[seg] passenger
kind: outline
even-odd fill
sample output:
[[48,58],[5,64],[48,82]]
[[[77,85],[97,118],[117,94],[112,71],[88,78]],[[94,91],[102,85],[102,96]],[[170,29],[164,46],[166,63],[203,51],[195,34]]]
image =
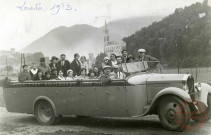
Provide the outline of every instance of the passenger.
[[81,56],[80,60],[81,68],[85,68],[86,70],[86,74],[90,73],[89,72],[88,65],[86,61],[86,57],[85,56]]
[[116,72],[117,78],[118,79],[122,79],[126,78],[126,75],[125,75],[121,66],[120,65],[117,69],[117,74]]
[[81,70],[81,75],[76,77],[76,79],[84,80],[88,79],[88,76],[86,76],[86,70],[87,69],[83,68]]
[[63,71],[61,70],[59,70],[58,77],[57,76],[56,80],[65,80],[65,77],[63,75]]
[[99,78],[102,82],[107,83],[114,79],[116,79],[116,76],[113,74],[111,74],[111,67],[109,66],[105,66],[103,70],[104,70],[104,74]]
[[126,50],[122,50],[122,57],[121,57],[122,59],[122,63],[128,63],[128,52]]
[[112,53],[110,56],[111,66],[113,68],[117,68],[118,67],[116,57],[116,55]]
[[61,60],[57,63],[57,71],[58,73],[61,69],[64,74],[64,76],[67,76],[67,72],[70,68],[70,63],[67,59],[66,61],[66,55],[65,54],[61,54],[60,56]]
[[74,70],[73,71],[73,76],[75,77],[76,76],[80,76],[81,74],[81,65],[79,61],[80,56],[77,52],[75,55],[74,53],[74,59],[71,63],[70,65],[70,69]]
[[117,65],[121,65],[122,63],[122,58],[121,57],[117,57]]
[[149,55],[145,55],[146,51],[145,49],[140,49],[138,50],[139,56],[139,61],[159,61],[157,59]]
[[37,70],[41,70],[43,73],[44,75],[46,72],[50,72],[51,70],[48,64],[45,63],[45,58],[43,57],[40,58],[40,63],[37,68],[39,69]]
[[38,70],[36,77],[34,79],[35,81],[40,80],[45,80],[44,74],[43,74],[42,70]]
[[31,80],[31,76],[29,72],[28,71],[28,66],[27,65],[23,65],[22,68],[22,72],[20,72],[18,76],[18,80],[19,82],[23,82],[27,80]]
[[66,80],[74,80],[75,79],[73,75],[73,72],[70,68],[67,72],[68,76],[67,75]]
[[89,79],[97,79],[97,75],[96,77],[95,74],[93,70],[91,69],[89,72]]
[[102,67],[103,69],[105,65],[111,66],[111,63],[108,57],[104,57],[104,62],[102,63]]
[[58,69],[53,69],[51,73],[51,79],[56,79],[58,77],[57,70]]
[[37,63],[32,63],[32,68],[31,66],[30,74],[32,78],[32,81],[34,79],[36,75],[38,70],[36,64]]
[[57,62],[58,58],[56,56],[52,56],[51,61],[51,63],[49,64],[51,71],[51,73],[53,69],[57,69],[58,67],[57,66]]
[[131,55],[128,55],[128,61],[127,59],[128,63],[130,63],[134,62],[135,58]]
[[45,75],[45,80],[50,80],[51,78],[51,73],[50,72],[46,72]]
[[95,76],[98,77],[99,75],[99,70],[98,66],[94,66],[93,69]]

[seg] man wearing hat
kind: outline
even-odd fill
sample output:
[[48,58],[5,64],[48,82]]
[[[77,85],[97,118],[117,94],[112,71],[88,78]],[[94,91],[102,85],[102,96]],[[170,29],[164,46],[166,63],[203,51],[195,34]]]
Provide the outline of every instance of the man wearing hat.
[[157,59],[149,55],[145,55],[146,51],[145,49],[139,49],[138,52],[139,53],[139,57],[138,61],[159,61]]
[[67,72],[70,68],[70,63],[67,59],[66,61],[66,55],[65,54],[61,54],[60,56],[61,60],[57,63],[57,71],[62,70],[65,77],[67,76]]
[[48,64],[45,63],[45,58],[43,57],[40,58],[40,63],[37,68],[39,69],[37,70],[41,70],[43,73],[44,75],[46,72],[50,72],[51,70]]
[[116,75],[111,73],[111,66],[105,65],[103,68],[104,73],[100,78],[100,80],[104,83],[108,83],[112,80],[116,78]]
[[53,69],[57,69],[57,62],[58,58],[56,56],[52,56],[51,61],[51,63],[49,65],[52,72]]

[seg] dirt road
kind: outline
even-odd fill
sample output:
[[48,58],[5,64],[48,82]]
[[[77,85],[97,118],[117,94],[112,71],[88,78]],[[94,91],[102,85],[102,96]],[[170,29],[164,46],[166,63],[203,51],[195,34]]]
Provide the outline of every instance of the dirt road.
[[208,122],[202,125],[196,125],[192,120],[190,124],[195,126],[190,126],[195,128],[188,128],[190,129],[194,129],[193,131],[189,130],[182,132],[173,132],[165,130],[160,123],[158,117],[154,115],[141,118],[137,119],[122,119],[100,118],[90,118],[92,117],[87,118],[65,117],[61,121],[60,125],[48,126],[43,126],[39,125],[33,115],[22,114],[8,113],[4,107],[0,107],[0,135],[5,135],[9,134],[13,135],[26,135],[30,134],[35,135],[60,135],[58,134],[65,135],[105,135],[144,135],[170,135],[168,134],[175,135],[179,134],[184,135],[191,135],[193,134],[200,135],[198,134],[205,135],[211,134],[211,122]]

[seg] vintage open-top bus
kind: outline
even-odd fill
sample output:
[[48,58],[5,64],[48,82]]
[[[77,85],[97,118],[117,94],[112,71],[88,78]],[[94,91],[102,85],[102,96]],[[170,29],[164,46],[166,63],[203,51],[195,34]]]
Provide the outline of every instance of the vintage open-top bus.
[[187,127],[191,118],[196,121],[204,120],[206,121],[210,119],[211,113],[211,87],[204,83],[194,83],[193,77],[189,74],[165,74],[150,72],[146,62],[133,62],[135,63],[123,64],[124,71],[131,73],[127,78],[120,80],[113,80],[107,83],[97,79],[95,80],[84,80],[62,81],[55,80],[37,81],[29,81],[23,82],[13,81],[6,79],[4,85],[3,94],[7,110],[11,112],[34,114],[40,124],[47,125],[58,123],[62,116],[63,115],[90,116],[117,117],[138,117],[156,113],[159,117],[162,124],[167,130],[180,131]]

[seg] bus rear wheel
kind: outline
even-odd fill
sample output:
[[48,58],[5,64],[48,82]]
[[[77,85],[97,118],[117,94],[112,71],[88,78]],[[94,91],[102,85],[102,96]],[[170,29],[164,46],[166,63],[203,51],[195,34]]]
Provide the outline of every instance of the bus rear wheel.
[[40,100],[42,101],[38,101],[35,106],[35,116],[38,122],[42,125],[51,125],[58,124],[60,121],[62,116],[60,115],[61,116],[56,116],[53,109],[52,105],[47,101],[45,100]]

